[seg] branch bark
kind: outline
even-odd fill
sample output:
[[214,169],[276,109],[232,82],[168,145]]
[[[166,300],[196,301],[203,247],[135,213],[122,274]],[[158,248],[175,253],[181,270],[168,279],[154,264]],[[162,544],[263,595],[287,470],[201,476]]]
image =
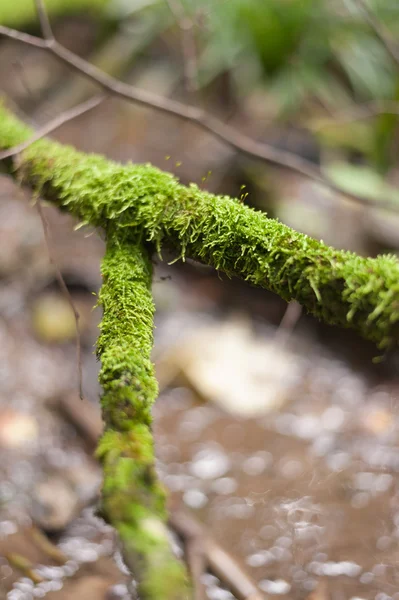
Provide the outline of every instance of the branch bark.
[[[296,231],[231,198],[211,195],[194,184],[184,187],[171,175],[148,165],[121,165],[95,155],[86,155],[75,150],[47,140],[40,140],[26,149],[14,164],[13,175],[45,194],[48,199],[76,216],[82,223],[105,228],[116,227],[120,233],[130,231],[135,237],[139,234],[160,252],[163,244],[173,249],[178,258],[190,257],[210,265],[230,276],[237,276],[276,293],[286,300],[297,300],[308,312],[330,324],[353,328],[366,338],[373,340],[382,349],[398,344],[399,308],[399,260],[393,255],[364,258],[350,252],[337,250]],[[0,148],[13,147],[31,137],[33,131],[5,110],[0,107]]]

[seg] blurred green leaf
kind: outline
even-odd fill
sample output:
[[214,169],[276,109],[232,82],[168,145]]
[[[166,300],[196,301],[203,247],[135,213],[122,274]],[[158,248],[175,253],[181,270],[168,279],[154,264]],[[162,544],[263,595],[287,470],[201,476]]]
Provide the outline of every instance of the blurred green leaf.
[[331,180],[345,190],[351,193],[358,194],[378,202],[379,198],[393,201],[399,203],[399,190],[385,181],[384,178],[369,167],[357,166],[342,162],[333,162],[323,169]]

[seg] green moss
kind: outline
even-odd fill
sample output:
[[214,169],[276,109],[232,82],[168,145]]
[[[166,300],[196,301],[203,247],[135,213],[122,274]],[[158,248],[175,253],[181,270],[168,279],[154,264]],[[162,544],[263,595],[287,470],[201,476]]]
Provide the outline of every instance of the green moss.
[[[34,0],[1,0],[0,5],[0,24],[12,27],[21,28],[32,23],[37,22]],[[91,10],[94,14],[98,14],[99,9],[103,9],[107,5],[109,0],[45,0],[45,5],[50,17],[72,14],[86,13]]]
[[98,357],[101,361],[100,381],[103,387],[102,404],[105,431],[98,445],[97,455],[103,466],[104,478],[102,494],[102,513],[120,534],[125,559],[137,581],[141,597],[150,600],[183,600],[189,596],[189,587],[185,567],[172,553],[166,525],[165,492],[156,476],[153,440],[151,429],[151,407],[157,395],[157,386],[150,357],[153,339],[153,321],[154,307],[151,294],[151,265],[148,255],[138,236],[131,237],[129,232],[108,227],[106,252],[102,264],[103,283],[98,302],[104,308],[97,348]]
[[[157,386],[150,358],[154,308],[151,296],[151,264],[145,245],[161,249],[165,244],[174,250],[179,258],[189,256],[209,264],[231,276],[235,275],[275,292],[287,300],[296,299],[311,313],[329,323],[353,328],[383,348],[397,343],[399,316],[399,261],[393,256],[380,256],[374,259],[361,257],[349,252],[339,251],[295,231],[229,197],[218,197],[201,190],[195,185],[183,186],[171,175],[148,165],[120,165],[99,156],[82,154],[73,149],[43,139],[30,146],[11,167],[13,174],[84,223],[104,228],[107,238],[107,249],[102,265],[103,284],[99,298],[104,313],[96,352],[102,363],[100,379],[103,388],[102,405],[105,428],[97,453],[104,470],[102,512],[118,531],[122,540],[125,558],[137,580],[142,597],[151,600],[182,600],[190,594],[185,569],[171,551],[166,526],[165,493],[156,476],[151,428],[151,407],[157,395]],[[33,132],[0,105],[0,147],[9,148],[29,138]]]
[[[361,257],[351,252],[339,251],[296,231],[229,197],[215,196],[199,189],[196,185],[183,186],[171,175],[148,165],[119,165],[100,156],[83,154],[69,148],[43,139],[29,147],[22,155],[16,174],[32,186],[42,189],[50,199],[85,223],[108,228],[110,223],[115,230],[130,231],[130,235],[142,235],[144,240],[154,243],[158,250],[165,244],[173,248],[179,257],[187,256],[207,263],[231,276],[236,275],[252,283],[274,291],[286,300],[296,299],[308,312],[330,324],[353,328],[383,349],[397,343],[399,316],[399,262],[395,256],[385,255],[373,259]],[[0,146],[14,145],[29,136],[29,130],[4,109],[0,109]]]

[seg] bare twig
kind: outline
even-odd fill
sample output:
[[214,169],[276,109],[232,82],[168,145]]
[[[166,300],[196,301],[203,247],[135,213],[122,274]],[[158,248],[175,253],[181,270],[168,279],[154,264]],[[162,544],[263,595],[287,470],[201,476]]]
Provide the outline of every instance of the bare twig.
[[103,430],[103,422],[101,417],[101,413],[98,406],[85,399],[82,403],[75,393],[68,393],[56,398],[55,402],[52,398],[49,402],[50,406],[55,406],[62,414],[79,432],[89,448],[92,452],[96,447]]
[[24,576],[29,578],[36,584],[42,583],[43,579],[34,569],[34,565],[29,559],[22,555],[18,553],[9,553],[4,555],[6,559],[7,559],[11,566],[20,571]]
[[181,31],[181,37],[182,51],[184,66],[184,72],[186,85],[188,92],[195,92],[198,86],[198,67],[196,46],[194,34],[194,25],[192,20],[186,14],[184,8],[179,0],[166,0],[167,3],[178,24]]
[[247,156],[293,171],[317,182],[326,188],[367,207],[376,207],[394,211],[398,210],[397,202],[385,199],[376,202],[370,198],[349,192],[342,188],[311,163],[299,156],[273,147],[252,139],[220,121],[200,108],[184,104],[177,101],[159,96],[149,91],[137,88],[113,78],[67,49],[55,40],[47,40],[26,34],[4,26],[0,26],[0,34],[47,51],[115,96],[155,109],[196,125]]
[[239,600],[266,600],[264,595],[250,577],[234,559],[214,541],[206,530],[194,517],[183,511],[178,510],[171,513],[169,521],[174,530],[186,540],[200,540],[201,545],[208,565],[212,572],[214,572],[224,584],[226,584]]
[[[265,596],[259,589],[256,584],[237,562],[213,540],[212,536],[196,519],[186,512],[178,509],[172,509],[169,521],[172,528],[185,542],[188,554],[187,558],[196,586],[196,600],[200,600],[203,595],[203,589],[200,580],[200,570],[204,571],[204,566],[209,567],[219,578],[236,596],[240,600],[266,600]],[[94,450],[103,431],[99,406],[88,402],[85,405],[84,416],[82,416],[82,406],[72,394],[60,402],[60,408],[66,414],[68,418],[79,430],[84,432],[85,438]],[[198,590],[196,584],[201,584]]]
[[28,533],[38,548],[51,559],[60,565],[64,565],[68,559],[66,555],[49,539],[45,533],[35,526],[32,526],[28,531]]
[[383,45],[388,53],[399,68],[399,50],[395,43],[390,39],[385,29],[381,23],[370,9],[367,4],[364,0],[355,0],[355,2],[370,27],[374,32],[377,37]]
[[105,99],[105,95],[98,95],[62,113],[37,130],[35,134],[28,140],[10,149],[0,152],[0,160],[2,160],[13,156],[24,150],[31,145],[31,144],[52,132],[66,123],[87,112],[100,104]]
[[57,280],[61,289],[69,303],[73,312],[75,318],[76,334],[76,340],[77,362],[78,370],[79,392],[80,399],[83,400],[83,386],[82,363],[81,341],[80,336],[79,322],[80,316],[75,306],[71,295],[60,270],[53,256],[51,247],[49,225],[44,213],[40,200],[39,198],[36,205],[43,225],[43,229],[45,240],[49,255],[50,261],[54,267]]
[[206,600],[207,596],[206,593],[205,586],[202,580],[202,576],[206,571],[206,559],[202,542],[202,539],[186,539],[186,558],[192,580],[194,584],[194,600]]
[[332,111],[328,118],[320,118],[311,123],[310,128],[313,131],[320,131],[327,127],[335,126],[356,121],[369,119],[383,114],[399,115],[399,102],[381,101],[373,101],[367,103],[356,105],[352,105],[336,111]]
[[12,62],[12,67],[15,68],[18,77],[22,87],[25,93],[36,101],[38,99],[38,95],[37,90],[33,90],[26,76],[26,71],[22,59],[18,59]]
[[32,46],[42,49],[46,49],[49,45],[44,39],[4,26],[0,24],[0,34],[15,40],[26,44]]
[[51,26],[50,22],[43,0],[35,0],[36,10],[39,19],[40,25],[44,39],[51,41],[54,39],[54,35]]
[[280,346],[284,345],[292,333],[295,326],[299,320],[302,314],[302,307],[297,301],[292,301],[288,303],[285,311],[280,323],[277,329],[274,340]]

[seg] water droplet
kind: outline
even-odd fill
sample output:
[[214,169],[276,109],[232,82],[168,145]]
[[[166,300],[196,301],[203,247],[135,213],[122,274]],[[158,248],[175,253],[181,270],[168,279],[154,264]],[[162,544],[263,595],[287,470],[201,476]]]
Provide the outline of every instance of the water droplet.
[[361,492],[354,494],[354,495],[351,500],[351,504],[353,508],[357,508],[358,509],[363,508],[368,505],[370,499],[370,495],[366,492]]
[[235,479],[227,477],[217,479],[212,483],[211,488],[215,493],[223,495],[227,495],[235,492],[237,488],[237,483]]
[[261,474],[273,461],[273,456],[268,452],[259,452],[245,460],[242,466],[243,471],[247,474],[252,476],[256,476]]
[[364,572],[359,578],[360,583],[365,584],[365,585],[369,584],[373,581],[374,577],[374,574],[370,572]]
[[283,459],[280,463],[281,472],[284,478],[291,479],[297,478],[301,474],[303,470],[303,466],[301,462],[297,460],[287,460]]
[[222,476],[230,469],[230,461],[227,455],[219,449],[210,447],[200,451],[194,456],[193,461],[190,467],[191,473],[195,476],[201,479],[214,479]]
[[274,561],[274,557],[271,552],[267,551],[263,551],[251,555],[247,557],[246,562],[249,566],[254,568],[259,567]]
[[259,583],[259,587],[264,591],[268,593],[275,594],[280,594],[282,595],[288,593],[291,589],[291,585],[287,581],[280,579],[273,580],[269,580],[265,579]]
[[321,422],[323,427],[328,430],[335,431],[340,429],[343,424],[345,420],[345,414],[343,410],[338,406],[331,406],[326,409],[323,413],[321,417]]
[[208,500],[207,496],[200,490],[195,489],[191,489],[186,491],[183,496],[183,500],[185,504],[191,508],[195,509],[199,509],[203,507],[207,504]]

